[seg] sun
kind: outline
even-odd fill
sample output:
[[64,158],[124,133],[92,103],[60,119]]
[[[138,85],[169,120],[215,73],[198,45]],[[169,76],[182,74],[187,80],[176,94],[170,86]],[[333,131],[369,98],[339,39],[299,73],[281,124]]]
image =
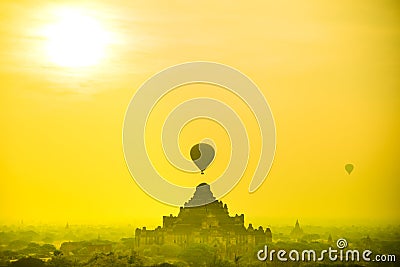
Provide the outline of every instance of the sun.
[[107,31],[105,31],[99,21],[79,10],[62,9],[57,12],[57,21],[46,28],[45,33],[47,41],[46,51],[49,57],[50,61],[62,67],[84,67],[96,65],[104,56],[106,47],[109,42],[109,37]]

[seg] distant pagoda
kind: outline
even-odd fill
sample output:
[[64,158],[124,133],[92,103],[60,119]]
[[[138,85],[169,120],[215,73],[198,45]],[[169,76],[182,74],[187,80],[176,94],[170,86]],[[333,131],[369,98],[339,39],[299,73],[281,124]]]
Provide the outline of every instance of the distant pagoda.
[[186,248],[189,244],[204,243],[215,247],[228,257],[233,257],[254,248],[257,244],[264,244],[272,241],[272,233],[268,227],[265,231],[261,225],[258,229],[253,229],[252,223],[246,228],[244,225],[244,214],[232,216],[229,216],[228,207],[220,201],[216,200],[211,191],[209,184],[202,183],[197,186],[193,197],[181,207],[178,216],[163,216],[163,226],[159,227],[154,230],[148,230],[144,227],[135,231],[135,246],[138,247],[155,244],[159,245],[166,244],[175,244]]
[[304,233],[300,226],[299,222],[300,221],[296,220],[296,223],[290,234],[291,238],[295,239],[299,239],[303,237]]

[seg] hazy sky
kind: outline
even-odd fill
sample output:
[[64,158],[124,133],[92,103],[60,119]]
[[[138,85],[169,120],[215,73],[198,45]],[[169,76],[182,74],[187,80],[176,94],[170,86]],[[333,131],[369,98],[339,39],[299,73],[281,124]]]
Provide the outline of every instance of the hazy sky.
[[[246,213],[246,221],[256,225],[274,223],[294,223],[297,218],[306,223],[333,222],[343,224],[378,222],[400,223],[399,205],[400,173],[399,161],[400,69],[400,5],[395,1],[230,1],[142,1],[107,1],[1,1],[0,6],[0,82],[0,112],[2,129],[0,133],[0,223],[14,223],[21,220],[34,223],[131,223],[152,226],[160,224],[162,215],[176,214],[179,209],[162,204],[143,193],[130,176],[124,160],[122,148],[122,126],[126,109],[134,93],[145,80],[166,67],[184,62],[198,60],[219,62],[238,69],[251,78],[263,92],[275,117],[277,140],[275,161],[267,179],[258,191],[250,195],[247,191],[258,157],[256,127],[247,107],[235,97],[216,87],[208,86],[200,93],[195,86],[186,86],[167,96],[152,116],[151,133],[156,140],[148,145],[156,166],[169,180],[186,185],[195,185],[205,180],[209,182],[224,169],[230,148],[224,130],[206,121],[195,122],[182,132],[182,147],[187,150],[196,139],[212,135],[219,143],[216,161],[207,176],[180,174],[168,167],[158,145],[164,111],[172,110],[176,104],[195,96],[212,96],[228,102],[248,124],[253,149],[248,169],[238,186],[222,200],[227,203],[231,213]],[[83,18],[89,18],[101,36],[93,42],[84,36],[74,39],[72,54],[65,54],[63,42],[53,47],[51,42],[77,32],[68,32],[73,25],[76,12]],[[349,176],[343,167],[347,163],[354,163],[355,169]],[[62,15],[65,28],[58,27]],[[89,45],[89,50],[79,51]]]

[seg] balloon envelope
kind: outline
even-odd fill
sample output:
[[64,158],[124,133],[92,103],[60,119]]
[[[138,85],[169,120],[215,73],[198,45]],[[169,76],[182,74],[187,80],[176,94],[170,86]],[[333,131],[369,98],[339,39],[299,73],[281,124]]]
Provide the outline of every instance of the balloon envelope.
[[211,145],[204,143],[200,143],[195,145],[191,148],[190,153],[191,158],[196,165],[200,170],[203,175],[203,172],[209,165],[213,160],[215,155],[215,151],[213,147]]
[[345,167],[345,169],[349,175],[350,175],[354,168],[353,164],[346,164]]

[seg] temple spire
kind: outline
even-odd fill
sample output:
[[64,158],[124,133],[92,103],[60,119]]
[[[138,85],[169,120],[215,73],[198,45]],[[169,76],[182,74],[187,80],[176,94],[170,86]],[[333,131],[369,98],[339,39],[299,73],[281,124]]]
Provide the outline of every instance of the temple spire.
[[189,201],[184,204],[184,207],[189,207],[202,206],[213,202],[217,200],[216,199],[210,189],[210,185],[206,183],[200,183],[196,188],[196,190],[193,196]]

